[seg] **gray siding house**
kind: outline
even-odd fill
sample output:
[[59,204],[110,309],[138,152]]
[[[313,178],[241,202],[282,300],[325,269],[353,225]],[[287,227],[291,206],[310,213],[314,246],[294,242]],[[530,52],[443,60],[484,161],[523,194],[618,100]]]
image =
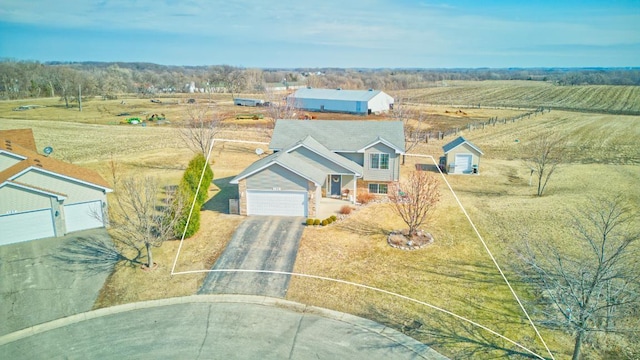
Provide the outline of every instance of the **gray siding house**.
[[230,182],[238,185],[240,214],[245,215],[271,215],[312,217],[316,215],[322,197],[344,198],[355,204],[357,192],[366,192],[380,195],[387,194],[389,184],[399,180],[400,157],[405,151],[403,124],[399,121],[348,121],[326,120],[277,120],[269,147],[273,153],[253,163]]
[[37,153],[32,130],[20,130],[0,131],[0,245],[51,237],[63,236],[71,232],[101,227],[105,226],[104,212],[107,204],[106,194],[112,191],[104,179],[98,174],[90,170],[54,159]]
[[304,88],[298,90],[291,95],[287,97],[287,105],[297,108],[310,111],[350,113],[363,115],[387,112],[393,107],[394,98],[379,90],[353,90]]

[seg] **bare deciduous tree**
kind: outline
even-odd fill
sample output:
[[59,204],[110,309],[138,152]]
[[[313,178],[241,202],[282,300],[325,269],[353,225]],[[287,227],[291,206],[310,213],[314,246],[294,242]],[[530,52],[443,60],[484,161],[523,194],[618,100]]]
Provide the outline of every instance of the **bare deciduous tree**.
[[201,153],[207,158],[209,149],[213,140],[220,130],[222,119],[219,113],[211,110],[209,104],[205,103],[198,103],[187,105],[187,114],[188,118],[185,122],[185,127],[181,129],[181,135],[188,147],[197,153]]
[[295,106],[296,104],[295,99],[290,96],[288,98],[285,92],[267,89],[265,92],[265,96],[266,100],[269,104],[267,108],[268,120],[268,131],[272,131],[275,126],[275,122],[279,119],[292,119],[296,117],[297,110]]
[[525,145],[522,151],[522,158],[525,163],[531,170],[531,177],[535,173],[537,181],[537,196],[542,196],[549,180],[559,165],[566,160],[567,141],[565,137],[553,132],[548,132],[538,136]]
[[[405,141],[405,151],[408,152],[417,146],[425,138],[426,124],[426,117],[423,113],[412,108],[406,103],[402,101],[397,101],[394,105],[393,110],[391,114],[394,120],[401,121],[403,122]],[[403,154],[402,163],[403,165],[405,162],[405,157]]]
[[439,183],[435,175],[427,172],[419,171],[414,171],[409,175],[407,179],[391,186],[389,193],[389,198],[394,207],[395,212],[399,215],[409,228],[409,235],[415,235],[418,229],[426,220],[430,214],[434,209],[440,198]]
[[184,207],[182,202],[178,201],[176,207],[179,211],[172,211],[171,205],[176,203],[173,198],[178,194],[174,191],[166,190],[164,197],[158,194],[159,187],[158,181],[151,177],[140,178],[136,177],[126,177],[120,182],[109,207],[109,224],[117,241],[138,252],[138,256],[133,257],[133,259],[140,259],[144,247],[147,255],[145,265],[149,268],[153,268],[152,247],[158,247],[165,241],[172,238],[174,225]]
[[623,329],[616,327],[616,322],[625,316],[626,310],[630,310],[640,302],[638,282],[640,278],[640,269],[637,264],[637,243],[640,236],[636,214],[626,205],[621,195],[610,199],[604,198],[594,200],[574,217],[572,228],[574,232],[574,243],[571,249],[561,249],[552,244],[532,246],[528,245],[521,253],[522,266],[521,273],[526,281],[534,287],[539,295],[537,299],[545,322],[549,326],[572,333],[575,337],[573,360],[579,359],[582,345],[587,335],[592,332],[623,332]]

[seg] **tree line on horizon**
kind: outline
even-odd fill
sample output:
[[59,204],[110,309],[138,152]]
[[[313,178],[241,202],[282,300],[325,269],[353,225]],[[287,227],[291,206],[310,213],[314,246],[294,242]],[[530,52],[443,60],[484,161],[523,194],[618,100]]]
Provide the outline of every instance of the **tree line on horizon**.
[[102,96],[108,98],[119,94],[132,93],[151,96],[161,93],[187,93],[192,92],[215,93],[260,93],[271,87],[308,86],[319,88],[363,89],[373,88],[388,91],[440,86],[454,80],[482,81],[487,80],[521,80],[550,82],[560,86],[583,85],[640,85],[640,68],[510,68],[428,69],[382,68],[378,69],[336,68],[296,68],[292,69],[258,68],[247,68],[224,65],[198,66],[178,66],[136,62],[50,62],[5,60],[0,61],[0,99],[22,99],[40,97],[59,97],[67,102],[74,101],[80,86],[83,96]]

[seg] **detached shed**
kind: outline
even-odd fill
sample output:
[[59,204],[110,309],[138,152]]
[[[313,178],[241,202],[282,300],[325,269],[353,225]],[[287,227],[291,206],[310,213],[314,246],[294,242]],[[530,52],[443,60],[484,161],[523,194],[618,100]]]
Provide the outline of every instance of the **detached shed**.
[[450,174],[478,174],[480,158],[484,153],[475,145],[463,137],[459,137],[443,146],[444,154],[440,161],[441,166],[443,166],[445,171]]

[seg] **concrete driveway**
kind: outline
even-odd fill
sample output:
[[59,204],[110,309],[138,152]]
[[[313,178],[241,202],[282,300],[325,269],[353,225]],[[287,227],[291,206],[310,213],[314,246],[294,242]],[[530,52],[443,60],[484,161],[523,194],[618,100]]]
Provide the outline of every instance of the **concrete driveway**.
[[[289,272],[293,270],[305,219],[298,217],[279,217],[253,216],[247,218],[238,228],[223,253],[213,266],[212,270],[223,269],[269,270]],[[259,295],[284,298],[287,291],[290,276],[286,275],[242,272],[210,272],[206,278],[198,294],[234,294]]]
[[67,316],[91,310],[99,292],[112,269],[110,263],[99,263],[94,266],[71,264],[63,259],[80,255],[74,251],[91,248],[83,246],[82,239],[91,238],[109,241],[109,237],[104,229],[79,232],[62,238],[44,239],[0,246],[0,335],[2,335],[31,326]]
[[165,299],[123,305],[80,314],[5,336],[0,336],[0,359],[246,359],[408,359],[442,360],[447,359],[429,347],[386,326],[355,316],[278,299],[243,295],[197,295],[189,297]]

